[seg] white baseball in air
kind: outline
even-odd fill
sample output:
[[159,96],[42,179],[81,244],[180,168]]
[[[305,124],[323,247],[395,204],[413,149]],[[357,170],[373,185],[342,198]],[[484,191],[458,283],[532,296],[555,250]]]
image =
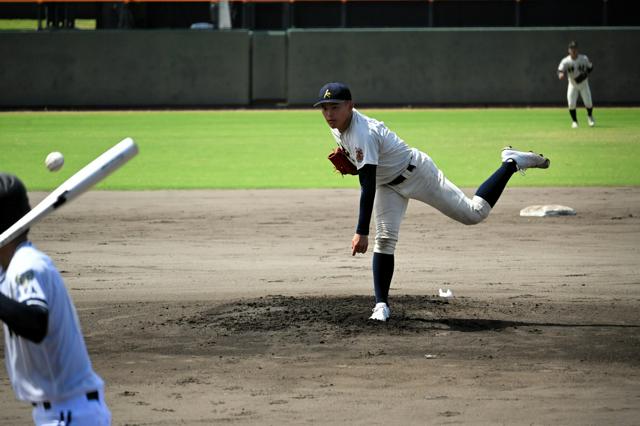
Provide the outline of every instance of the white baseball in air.
[[63,167],[64,161],[64,156],[59,152],[52,152],[47,155],[45,160],[45,164],[49,171],[53,172],[57,171]]

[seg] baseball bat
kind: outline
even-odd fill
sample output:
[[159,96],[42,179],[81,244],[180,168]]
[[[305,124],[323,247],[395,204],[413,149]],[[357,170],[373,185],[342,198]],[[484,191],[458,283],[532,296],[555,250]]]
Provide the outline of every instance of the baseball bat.
[[105,152],[69,178],[14,224],[0,235],[0,247],[4,246],[52,212],[80,195],[112,173],[138,153],[138,147],[131,138],[126,138]]

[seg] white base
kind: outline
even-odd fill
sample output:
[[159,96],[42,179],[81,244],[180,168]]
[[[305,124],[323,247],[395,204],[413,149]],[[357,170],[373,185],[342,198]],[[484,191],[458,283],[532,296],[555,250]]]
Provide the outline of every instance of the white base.
[[529,217],[537,217],[560,216],[571,216],[576,215],[576,211],[570,207],[559,205],[533,205],[525,208],[520,211],[520,216]]

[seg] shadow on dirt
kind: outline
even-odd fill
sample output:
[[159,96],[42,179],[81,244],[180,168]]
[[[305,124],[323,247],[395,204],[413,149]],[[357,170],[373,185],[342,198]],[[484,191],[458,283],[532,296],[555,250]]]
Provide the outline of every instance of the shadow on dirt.
[[500,331],[508,328],[527,327],[639,327],[635,325],[546,323],[496,319],[478,318],[479,312],[487,316],[505,316],[504,313],[493,311],[474,305],[473,301],[458,299],[452,300],[423,296],[406,296],[394,296],[392,308],[393,314],[390,321],[383,323],[368,320],[372,300],[371,296],[317,297],[270,296],[251,300],[242,300],[201,311],[188,318],[181,318],[176,322],[180,325],[188,325],[198,328],[212,328],[225,330],[232,334],[276,332],[293,332],[300,336],[312,333],[323,333],[330,332],[341,335],[398,334],[429,332],[436,330],[447,330],[463,332]]

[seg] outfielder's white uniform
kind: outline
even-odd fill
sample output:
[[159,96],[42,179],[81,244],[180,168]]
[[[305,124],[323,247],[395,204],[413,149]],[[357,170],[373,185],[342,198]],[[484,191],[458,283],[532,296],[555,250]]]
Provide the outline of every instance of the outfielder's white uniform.
[[[468,198],[460,189],[447,179],[427,154],[409,146],[381,122],[361,114],[354,107],[350,126],[343,134],[335,128],[331,130],[336,141],[347,153],[351,161],[360,169],[366,164],[377,165],[376,184],[377,184],[374,208],[376,227],[375,253],[394,254],[396,244],[398,240],[400,225],[406,211],[409,199],[416,199],[432,206],[451,218],[465,224],[477,224],[486,218],[492,209],[489,203],[479,196]],[[400,175],[406,179],[402,182],[394,185],[389,184]]]
[[18,399],[34,404],[33,418],[36,425],[58,426],[71,425],[110,425],[111,415],[104,401],[104,381],[93,371],[80,328],[76,312],[59,273],[50,258],[38,250],[28,241],[18,247],[6,271],[0,270],[0,291],[9,298],[28,305],[39,305],[49,310],[48,331],[43,341],[37,344],[14,334],[4,324],[5,350],[5,362],[9,377]]
[[586,108],[592,108],[593,106],[590,88],[588,82],[588,78],[579,83],[575,82],[575,78],[582,73],[585,73],[593,67],[587,56],[583,54],[578,54],[577,58],[573,60],[570,55],[563,58],[558,67],[558,72],[563,72],[566,76],[568,81],[567,98],[569,109],[576,109],[578,95],[580,95]]

